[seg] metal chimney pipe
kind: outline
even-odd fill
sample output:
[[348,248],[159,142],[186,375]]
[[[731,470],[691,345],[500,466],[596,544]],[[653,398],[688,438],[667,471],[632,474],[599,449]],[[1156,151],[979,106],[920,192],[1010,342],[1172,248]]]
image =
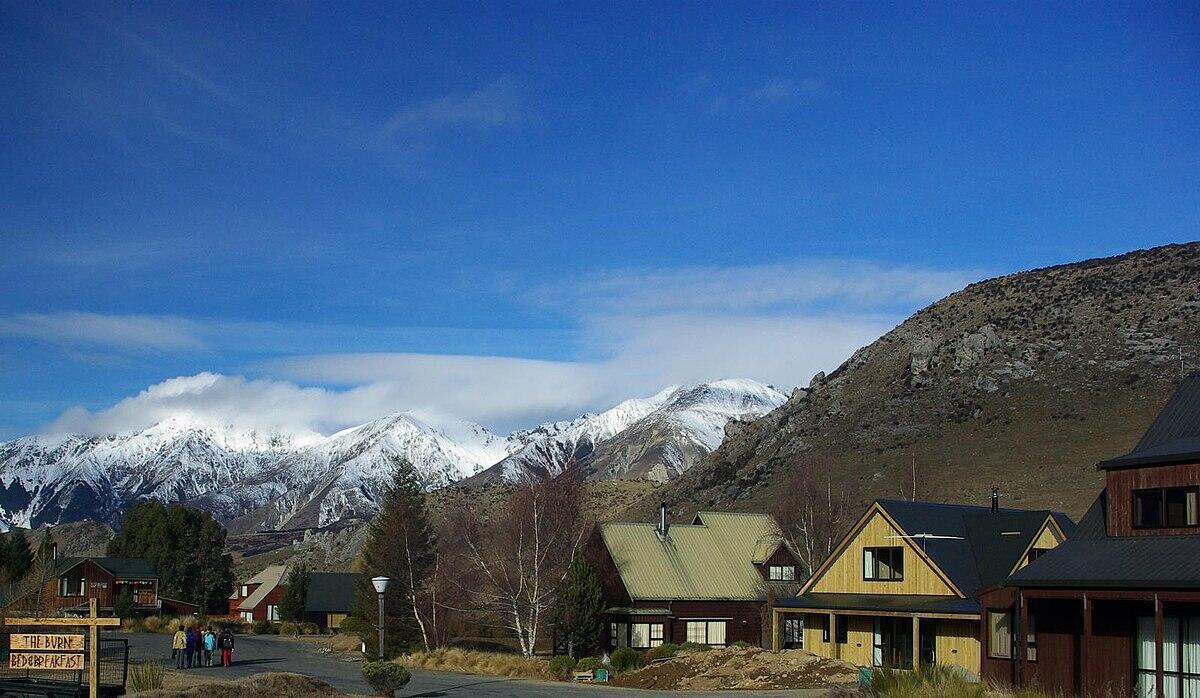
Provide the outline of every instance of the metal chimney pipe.
[[667,520],[667,505],[665,501],[660,503],[660,521],[659,532],[664,538],[667,534],[668,527]]
[[992,490],[991,501],[991,512],[996,513],[999,509],[999,490],[995,486]]

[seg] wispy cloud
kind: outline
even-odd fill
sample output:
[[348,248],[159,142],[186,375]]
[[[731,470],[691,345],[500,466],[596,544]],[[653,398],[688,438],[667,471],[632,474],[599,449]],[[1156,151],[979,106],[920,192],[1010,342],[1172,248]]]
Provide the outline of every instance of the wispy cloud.
[[426,133],[450,127],[467,127],[479,129],[490,129],[517,124],[526,119],[526,83],[516,76],[505,75],[490,83],[472,91],[449,94],[402,107],[395,111],[380,128],[377,135],[383,140],[400,133]]
[[777,76],[754,83],[718,80],[707,74],[699,74],[681,83],[678,88],[680,92],[698,101],[708,113],[761,111],[767,109],[807,103],[824,93],[826,88],[824,81],[815,77],[799,77]]
[[133,315],[108,315],[85,312],[59,312],[44,314],[21,314],[0,319],[0,336],[33,339],[55,344],[96,346],[138,351],[155,350],[198,350],[204,348],[195,323],[185,319],[163,316]]

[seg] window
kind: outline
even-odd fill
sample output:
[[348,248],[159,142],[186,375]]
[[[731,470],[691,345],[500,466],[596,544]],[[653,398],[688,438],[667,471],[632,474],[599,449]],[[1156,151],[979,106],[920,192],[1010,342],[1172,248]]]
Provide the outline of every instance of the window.
[[1133,491],[1133,527],[1138,528],[1182,528],[1200,526],[1200,487],[1178,487],[1141,490]]
[[249,587],[246,585],[241,585],[240,592],[240,596],[244,598],[249,596]]
[[630,640],[629,645],[634,648],[641,649],[645,649],[658,646],[663,644],[663,629],[664,627],[662,623],[634,623],[629,625],[630,631]]
[[266,619],[269,621],[279,621],[280,619],[278,608],[278,606],[274,604],[268,604],[266,607]]
[[898,581],[903,579],[903,547],[870,547],[864,549],[863,566],[863,581]]
[[615,648],[628,646],[629,642],[628,624],[624,623],[610,623],[610,647]]
[[803,648],[803,632],[804,624],[803,617],[784,617],[782,625],[782,636],[781,641],[782,647],[786,649],[793,648]]
[[715,646],[726,646],[726,621],[686,621],[686,641]]
[[847,644],[847,618],[843,616],[835,616],[835,641],[839,644]]
[[769,580],[774,581],[795,581],[795,566],[791,565],[771,565],[769,568]]
[[1048,548],[1032,548],[1028,555],[1027,564],[1033,562],[1040,557],[1051,550]]
[[1027,627],[1025,628],[1026,636],[1026,644],[1027,660],[1033,662],[1037,662],[1037,641],[1035,615],[1028,613],[1027,620]]
[[993,658],[1012,659],[1012,653],[1011,614],[1007,611],[988,611],[988,656]]
[[253,612],[249,611],[241,611],[240,614],[242,620],[248,623],[254,622]]
[[85,596],[85,579],[74,579],[60,578],[59,595],[63,597],[74,596]]
[[[1164,621],[1163,649],[1164,696],[1191,698],[1200,695],[1200,617],[1179,617],[1165,616]],[[1135,646],[1136,696],[1150,698],[1155,695],[1155,622],[1152,616],[1138,617]]]

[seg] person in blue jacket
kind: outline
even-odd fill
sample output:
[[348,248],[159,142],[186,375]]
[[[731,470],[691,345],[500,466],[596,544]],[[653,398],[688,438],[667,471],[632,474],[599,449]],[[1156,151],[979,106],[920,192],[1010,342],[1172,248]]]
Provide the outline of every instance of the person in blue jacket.
[[186,660],[186,668],[192,668],[193,662],[193,656],[196,651],[198,638],[193,628],[188,627],[185,634],[185,647],[184,652]]

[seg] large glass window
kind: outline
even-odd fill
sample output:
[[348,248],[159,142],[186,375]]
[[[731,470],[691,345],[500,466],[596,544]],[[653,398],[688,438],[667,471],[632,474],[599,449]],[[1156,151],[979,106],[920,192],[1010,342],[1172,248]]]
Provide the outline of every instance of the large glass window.
[[85,579],[74,579],[60,578],[60,586],[59,591],[61,596],[65,597],[70,596],[84,596],[86,583]]
[[686,621],[686,641],[714,646],[726,646],[726,621],[701,620],[703,621]]
[[[1165,698],[1200,698],[1200,617],[1182,617],[1164,617],[1163,650],[1163,670],[1164,680],[1163,691]],[[1151,616],[1138,617],[1135,650],[1136,694],[1139,698],[1153,698],[1155,694],[1155,671],[1156,667],[1155,640],[1155,619]]]
[[270,604],[266,606],[266,619],[269,621],[279,621],[280,617],[279,613],[278,606],[274,604]]
[[1012,655],[1011,613],[1007,611],[988,611],[988,627],[989,631],[988,642],[988,657],[1010,659]]
[[1179,487],[1139,490],[1133,491],[1133,526],[1137,528],[1182,528],[1200,525],[1200,487]]
[[628,646],[629,642],[629,633],[628,624],[615,622],[610,624],[610,647],[615,648]]
[[868,581],[898,581],[903,579],[903,547],[870,547],[864,549],[863,564],[863,580]]
[[629,643],[631,647],[639,649],[645,649],[658,646],[663,644],[663,631],[664,625],[661,623],[634,623],[629,625],[630,631],[630,639]]

